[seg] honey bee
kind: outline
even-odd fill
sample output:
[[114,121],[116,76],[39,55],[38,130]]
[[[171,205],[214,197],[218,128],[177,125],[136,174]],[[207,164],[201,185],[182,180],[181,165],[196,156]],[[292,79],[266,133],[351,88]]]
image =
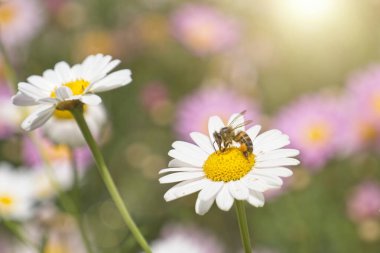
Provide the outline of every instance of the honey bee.
[[245,121],[235,126],[234,125],[235,122],[247,112],[244,110],[235,117],[227,126],[222,128],[219,132],[215,131],[213,134],[215,141],[218,146],[219,150],[223,152],[233,144],[234,141],[240,144],[240,149],[243,153],[246,158],[253,152],[253,144],[251,139],[246,132],[242,131],[234,131],[243,126],[251,124],[252,122],[251,120]]

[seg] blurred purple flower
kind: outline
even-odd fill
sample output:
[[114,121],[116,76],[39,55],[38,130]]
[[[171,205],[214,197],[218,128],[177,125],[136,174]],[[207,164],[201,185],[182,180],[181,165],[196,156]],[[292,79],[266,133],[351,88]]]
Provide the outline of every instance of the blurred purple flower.
[[161,232],[161,238],[153,241],[152,246],[152,251],[155,253],[179,253],[177,252],[186,253],[220,253],[225,252],[221,245],[223,244],[212,235],[205,231],[193,226],[177,225],[170,224],[170,225],[165,226]]
[[342,123],[343,119],[341,114],[340,103],[335,99],[331,97],[327,97],[320,95],[305,96],[294,102],[281,110],[274,122],[274,127],[281,130],[288,135],[292,141],[291,146],[296,149],[300,150],[300,159],[302,164],[308,169],[315,171],[319,170],[325,165],[328,160],[332,158],[337,154],[342,135]]
[[3,1],[0,6],[0,25],[1,39],[4,44],[7,48],[12,48],[16,46],[25,44],[34,37],[41,27],[43,22],[44,18],[43,12],[39,3],[35,0],[13,0],[11,1]]
[[225,50],[235,45],[239,39],[240,35],[240,28],[234,20],[215,9],[209,6],[200,4],[185,4],[175,11],[171,19],[171,23],[173,36],[187,48],[195,54],[199,56],[203,56],[212,53],[216,53]]
[[354,221],[358,222],[362,221],[366,219],[375,218],[380,218],[380,184],[376,182],[372,181],[366,181],[358,185],[349,197],[347,204],[347,211],[350,218]]
[[[68,147],[64,145],[55,145],[45,138],[44,138],[40,132],[36,132],[38,135],[39,140],[42,147],[42,150],[52,163],[61,165],[64,164],[71,166],[71,164]],[[24,137],[22,152],[23,158],[25,165],[36,168],[40,167],[43,163],[43,161],[39,152],[39,151],[33,142],[28,137]],[[87,147],[81,148],[75,148],[74,154],[76,161],[77,166],[79,170],[85,170],[91,163],[92,159],[91,154]]]
[[144,87],[143,88],[140,94],[140,101],[144,108],[148,110],[148,111],[152,110],[158,106],[168,101],[168,92],[167,87],[163,84],[157,81],[151,83]]
[[259,123],[260,117],[260,113],[258,105],[252,101],[253,99],[240,95],[232,89],[217,87],[208,87],[196,91],[183,99],[177,107],[175,130],[180,138],[185,140],[189,140],[189,133],[196,131],[208,134],[208,120],[211,116],[218,115],[227,123],[229,118],[233,113],[240,112],[247,110],[245,117],[248,120],[252,120],[254,124]]
[[374,145],[380,148],[380,65],[372,65],[367,70],[356,73],[349,78],[344,99],[346,115],[346,125],[349,130],[347,136],[345,145],[347,150],[352,152],[365,149],[366,148]]

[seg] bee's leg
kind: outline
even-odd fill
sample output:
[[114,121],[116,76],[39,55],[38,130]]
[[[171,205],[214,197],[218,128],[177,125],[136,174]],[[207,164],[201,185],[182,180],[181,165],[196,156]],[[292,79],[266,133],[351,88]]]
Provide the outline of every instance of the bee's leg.
[[213,144],[213,147],[216,152],[214,144],[216,143],[219,149],[219,150],[223,151],[222,148],[222,139],[221,135],[217,132],[215,131],[213,134],[214,140],[215,140]]
[[239,148],[246,158],[248,158],[249,153],[247,145],[244,143],[243,142],[240,146],[240,148]]

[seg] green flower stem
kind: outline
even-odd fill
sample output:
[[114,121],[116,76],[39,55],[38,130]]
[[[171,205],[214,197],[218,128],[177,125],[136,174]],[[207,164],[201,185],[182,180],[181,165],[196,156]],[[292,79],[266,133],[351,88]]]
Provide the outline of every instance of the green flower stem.
[[241,237],[244,248],[244,252],[247,253],[253,253],[251,245],[249,232],[246,214],[244,201],[239,201],[237,200],[235,204],[237,218],[238,220],[240,232]]
[[78,228],[85,246],[88,253],[93,253],[93,251],[91,245],[90,240],[86,232],[85,225],[83,221],[83,216],[81,215],[80,208],[80,199],[79,178],[77,165],[76,163],[73,149],[70,146],[69,151],[70,156],[72,171],[73,171],[74,181],[74,185],[75,203],[76,201],[74,216],[77,222]]
[[79,105],[70,111],[72,113],[90,149],[95,160],[100,174],[107,188],[109,193],[122,217],[125,223],[128,227],[134,236],[137,241],[146,253],[150,253],[152,252],[148,244],[138,228],[131,217],[127,208],[113,180],[109,171],[102,155],[99,149],[83,116],[83,105]]

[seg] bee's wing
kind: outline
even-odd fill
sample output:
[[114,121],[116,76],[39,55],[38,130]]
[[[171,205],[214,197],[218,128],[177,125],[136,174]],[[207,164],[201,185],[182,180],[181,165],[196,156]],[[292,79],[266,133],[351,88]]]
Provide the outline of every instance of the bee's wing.
[[233,127],[233,130],[235,130],[241,127],[251,124],[253,121],[252,120],[249,120],[245,121],[242,123]]
[[231,122],[228,124],[228,126],[233,127],[233,125],[237,119],[238,119],[243,116],[244,116],[244,115],[246,112],[246,110],[244,110],[241,112],[233,118]]

